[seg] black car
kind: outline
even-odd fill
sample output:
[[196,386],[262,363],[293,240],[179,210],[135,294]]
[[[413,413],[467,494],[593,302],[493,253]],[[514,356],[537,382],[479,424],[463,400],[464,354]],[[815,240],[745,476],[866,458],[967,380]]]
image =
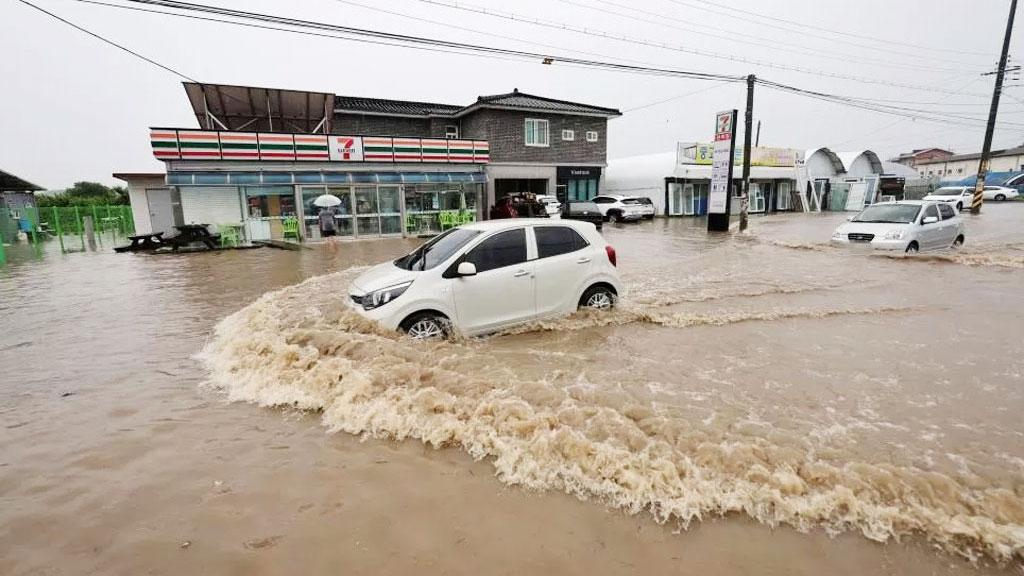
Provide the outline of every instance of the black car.
[[595,203],[590,201],[568,201],[563,204],[561,208],[561,218],[565,219],[580,220],[590,222],[596,226],[598,230],[602,229],[603,221],[603,217],[601,211]]

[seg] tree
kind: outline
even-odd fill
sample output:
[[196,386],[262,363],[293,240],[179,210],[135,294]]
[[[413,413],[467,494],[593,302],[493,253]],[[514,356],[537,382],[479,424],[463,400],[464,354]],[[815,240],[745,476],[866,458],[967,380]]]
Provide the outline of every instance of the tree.
[[108,205],[129,204],[128,191],[124,186],[108,187],[98,182],[77,182],[71,187],[61,192],[53,194],[40,194],[36,195],[37,204],[41,207],[58,206],[56,207],[73,206]]

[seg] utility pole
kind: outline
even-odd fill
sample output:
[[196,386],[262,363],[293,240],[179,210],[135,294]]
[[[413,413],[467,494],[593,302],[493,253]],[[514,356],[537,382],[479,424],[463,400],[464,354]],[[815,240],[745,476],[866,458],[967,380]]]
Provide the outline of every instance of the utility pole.
[[740,215],[739,228],[741,232],[746,230],[748,223],[749,193],[749,189],[751,154],[752,126],[754,87],[756,79],[755,75],[752,74],[747,76],[747,96],[745,116],[745,127],[743,157],[742,179],[742,191]]
[[1003,84],[1013,26],[1017,4],[1017,0],[1011,0],[1011,4],[995,84],[978,171],[971,209],[972,214],[980,214],[983,201],[983,192],[990,161],[991,147],[1000,97]]
[[761,127],[761,120],[758,120],[757,124],[754,147],[758,147],[759,146],[759,142]]

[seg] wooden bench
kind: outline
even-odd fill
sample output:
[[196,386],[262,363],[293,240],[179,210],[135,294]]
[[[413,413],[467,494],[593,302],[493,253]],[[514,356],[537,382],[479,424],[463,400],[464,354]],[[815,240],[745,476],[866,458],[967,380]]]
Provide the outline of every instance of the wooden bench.
[[130,245],[115,247],[115,252],[151,251],[168,245],[167,241],[163,239],[163,231],[155,233],[134,235],[127,238],[131,241]]

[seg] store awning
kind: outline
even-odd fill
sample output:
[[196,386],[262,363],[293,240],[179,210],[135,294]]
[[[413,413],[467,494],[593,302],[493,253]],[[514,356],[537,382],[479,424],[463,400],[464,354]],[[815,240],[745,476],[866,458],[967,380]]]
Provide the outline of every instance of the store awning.
[[[750,179],[784,179],[796,180],[796,169],[792,167],[751,166],[750,173]],[[672,176],[683,179],[700,180],[710,180],[712,167],[708,165],[677,165]],[[742,166],[733,166],[733,179],[742,179]]]
[[360,172],[356,171],[340,172],[299,172],[209,172],[169,171],[167,175],[167,183],[173,185],[237,185],[256,186],[263,185],[370,184],[476,183],[486,183],[486,175],[481,172]]
[[329,133],[335,95],[327,93],[244,86],[183,82],[186,92],[200,127],[209,130],[241,131],[311,134],[316,133]]
[[40,191],[44,189],[37,185],[27,181],[17,176],[4,171],[0,170],[0,192],[7,191]]

